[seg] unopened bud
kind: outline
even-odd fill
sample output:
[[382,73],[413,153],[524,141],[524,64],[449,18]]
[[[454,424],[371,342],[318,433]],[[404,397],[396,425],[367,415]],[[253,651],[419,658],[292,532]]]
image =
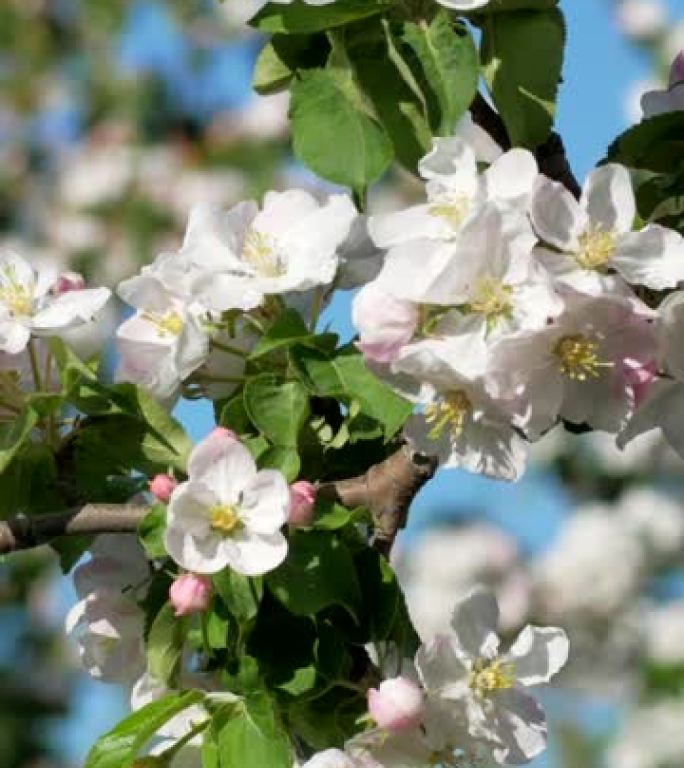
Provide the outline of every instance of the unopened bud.
[[169,599],[175,610],[175,616],[180,617],[205,611],[209,605],[212,589],[212,583],[209,577],[193,573],[185,573],[174,580],[169,589]]
[[178,483],[174,478],[166,474],[157,474],[149,483],[149,490],[159,501],[167,503],[173,491],[176,487]]
[[670,71],[669,86],[672,87],[684,81],[684,50],[681,50],[672,63]]
[[52,293],[56,295],[61,295],[68,292],[81,290],[85,288],[85,278],[79,273],[71,271],[61,274],[52,287]]
[[291,525],[298,526],[305,526],[310,524],[313,518],[313,513],[317,492],[315,485],[306,480],[301,480],[294,483],[290,486],[290,504],[288,516],[288,521]]
[[371,688],[367,691],[369,713],[379,727],[392,732],[399,732],[419,726],[424,716],[424,703],[423,692],[419,686],[406,678],[402,677],[382,681],[378,689]]

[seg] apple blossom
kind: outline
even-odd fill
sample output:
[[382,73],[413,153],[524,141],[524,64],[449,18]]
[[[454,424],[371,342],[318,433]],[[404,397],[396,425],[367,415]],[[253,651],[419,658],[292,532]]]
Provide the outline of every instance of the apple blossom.
[[172,492],[178,484],[177,480],[169,475],[165,474],[157,474],[149,483],[149,489],[156,499],[162,502],[167,503]]
[[293,189],[282,192],[270,192],[265,195],[261,211],[254,201],[240,203],[227,212],[207,206],[197,206],[191,213],[183,246],[177,256],[178,261],[186,266],[191,277],[189,289],[202,305],[212,310],[221,311],[234,308],[246,310],[259,306],[267,295],[306,290],[333,282],[338,266],[338,250],[346,239],[357,213],[350,199],[344,195],[332,195],[321,205],[306,191]]
[[[438,242],[452,241],[486,203],[495,203],[511,212],[526,209],[538,175],[537,165],[533,155],[526,150],[514,149],[499,156],[483,174],[479,174],[474,149],[460,137],[434,138],[433,149],[419,162],[419,173],[426,182],[427,202],[398,212],[372,216],[369,220],[369,232],[377,247],[389,248],[388,259],[400,258],[406,260],[410,252],[427,279],[432,277],[431,268],[440,263]],[[517,225],[516,216],[510,216],[513,226]],[[423,261],[434,250],[429,262]],[[419,247],[421,256],[415,255]]]
[[301,766],[304,768],[360,768],[359,764],[351,757],[343,751],[338,749],[329,749],[315,755]]
[[684,81],[680,80],[671,85],[666,89],[658,89],[646,91],[641,98],[641,107],[644,118],[649,118],[668,113],[684,111]]
[[69,291],[56,294],[51,291],[58,276],[49,268],[36,271],[32,265],[14,252],[0,253],[0,350],[10,354],[16,354],[22,351],[28,343],[31,335],[48,336],[58,336],[66,330],[87,322],[103,307],[110,297],[110,291],[106,288],[85,289]]
[[436,0],[440,4],[448,8],[458,11],[462,11],[466,12],[470,11],[474,11],[485,6],[489,3],[489,0]]
[[544,714],[537,702],[526,692],[526,688],[546,683],[564,666],[568,655],[568,641],[564,631],[558,628],[526,626],[506,654],[500,654],[496,628],[498,621],[498,607],[494,596],[477,587],[456,604],[452,620],[453,637],[437,637],[421,647],[416,655],[416,666],[427,695],[446,716],[465,720],[469,734],[476,740],[488,743],[497,762],[504,764],[521,764],[529,761],[544,749],[546,742],[546,726]]
[[369,713],[378,726],[391,732],[400,732],[416,728],[421,724],[424,714],[423,692],[418,685],[404,677],[398,677],[383,681],[378,688],[370,688],[367,693]]
[[203,612],[208,608],[212,592],[212,584],[210,579],[203,575],[191,573],[184,573],[174,580],[169,590],[169,598],[177,617]]
[[620,290],[621,284],[606,270],[613,269],[632,285],[642,285],[656,290],[675,287],[684,277],[684,239],[674,230],[655,224],[649,224],[639,231],[632,231],[636,210],[634,195],[628,171],[619,164],[607,164],[596,169],[588,175],[579,203],[561,184],[542,177],[537,185],[531,207],[531,219],[537,233],[553,250],[540,251],[540,260],[559,282],[574,289],[591,295]]
[[71,271],[60,274],[56,281],[51,288],[53,294],[60,295],[69,291],[78,290],[83,290],[86,284],[84,277],[79,273]]
[[620,28],[625,34],[640,40],[653,38],[664,30],[667,20],[667,11],[661,0],[624,0],[617,5],[617,21]]
[[680,766],[684,760],[684,731],[681,726],[684,715],[684,703],[673,697],[649,704],[645,704],[629,715],[618,733],[615,741],[608,751],[606,764],[608,768],[660,768],[666,766]]
[[287,553],[287,541],[279,530],[286,521],[289,504],[289,490],[283,475],[274,469],[257,470],[254,460],[247,449],[234,439],[220,434],[212,434],[194,448],[188,462],[189,479],[174,490],[169,502],[164,542],[169,555],[182,567],[200,573],[214,573],[228,566],[245,575],[258,575],[274,569],[283,561]]
[[306,480],[300,480],[290,484],[290,501],[288,515],[288,521],[290,525],[301,526],[306,526],[312,523],[317,493],[316,485]]

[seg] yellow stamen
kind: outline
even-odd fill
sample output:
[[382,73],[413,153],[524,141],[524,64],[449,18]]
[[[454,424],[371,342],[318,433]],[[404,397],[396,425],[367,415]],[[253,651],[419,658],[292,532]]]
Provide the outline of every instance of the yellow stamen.
[[219,504],[212,507],[209,512],[212,529],[219,532],[225,536],[231,536],[243,526],[235,506],[224,504]]
[[601,360],[599,356],[599,346],[597,342],[590,340],[581,334],[565,336],[555,345],[554,352],[559,361],[560,371],[571,379],[582,382],[590,378],[600,378],[602,368],[612,367],[613,363]]
[[454,195],[437,201],[428,207],[429,214],[442,219],[454,230],[459,230],[469,211],[470,206],[470,202],[467,196],[463,195]]
[[286,271],[278,256],[276,244],[272,237],[255,229],[250,228],[245,235],[241,256],[242,261],[253,267],[258,274],[263,277],[277,277],[283,275]]
[[34,308],[34,299],[33,286],[25,286],[18,282],[14,270],[12,266],[6,266],[3,270],[2,280],[0,286],[0,300],[7,308],[13,316],[32,316]]
[[143,318],[156,326],[159,336],[164,337],[169,335],[174,336],[179,336],[183,330],[184,326],[184,321],[180,314],[172,310],[164,314],[152,312],[147,312],[143,313]]
[[616,240],[615,235],[611,232],[598,227],[590,228],[579,237],[580,247],[579,252],[575,254],[575,258],[579,265],[586,269],[598,270],[606,265],[614,253],[616,246]]
[[484,697],[495,691],[508,689],[514,686],[515,681],[514,668],[512,664],[505,664],[500,660],[477,659],[468,677],[468,686],[477,694]]
[[475,286],[469,306],[470,311],[484,315],[488,321],[495,322],[501,318],[509,317],[513,307],[511,299],[513,288],[504,284],[498,279],[491,276],[485,276],[480,279]]
[[437,440],[447,427],[452,437],[457,438],[462,434],[466,420],[472,410],[471,402],[463,390],[458,390],[446,394],[440,400],[430,404],[425,408],[424,414],[426,422],[433,425],[428,434],[429,439]]

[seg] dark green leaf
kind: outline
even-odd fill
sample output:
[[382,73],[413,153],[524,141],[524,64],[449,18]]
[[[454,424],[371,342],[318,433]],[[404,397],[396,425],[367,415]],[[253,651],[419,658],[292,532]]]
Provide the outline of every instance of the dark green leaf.
[[279,315],[273,325],[268,328],[251,353],[250,358],[255,359],[276,349],[282,348],[307,339],[312,335],[301,316],[295,309],[287,309]]
[[138,526],[138,536],[147,554],[150,559],[164,558],[167,554],[163,542],[163,538],[166,527],[166,506],[160,503],[154,505],[151,509],[140,522]]
[[259,455],[258,459],[260,467],[276,469],[280,471],[288,482],[292,482],[299,476],[301,465],[299,455],[296,448],[279,446],[275,445],[268,448]]
[[214,575],[213,580],[214,586],[219,596],[228,609],[241,625],[255,618],[258,612],[263,592],[263,585],[260,578],[248,578],[230,569],[226,569]]
[[168,602],[158,613],[150,628],[147,644],[147,656],[148,670],[154,678],[166,684],[170,685],[177,671],[182,652],[183,642],[183,623],[174,614],[174,607]]
[[0,423],[0,472],[4,471],[22,446],[28,439],[33,429],[38,424],[38,415],[33,408],[26,405],[13,421]]
[[308,395],[304,387],[297,381],[283,381],[270,374],[263,374],[247,381],[243,396],[246,410],[251,420],[270,441],[279,446],[296,447],[298,435],[309,414]]
[[269,94],[276,93],[287,88],[296,71],[324,65],[330,47],[324,35],[291,35],[276,34],[263,47],[255,65],[252,84],[255,91],[260,94]]
[[684,110],[660,115],[644,120],[618,137],[608,150],[607,160],[614,162],[618,162],[633,168],[673,174],[678,171],[684,171]]
[[295,33],[300,34],[317,32],[344,25],[357,20],[370,17],[381,13],[392,5],[389,0],[340,0],[328,5],[314,6],[306,4],[303,0],[296,0],[290,4],[269,3],[249,22],[252,26],[265,33]]

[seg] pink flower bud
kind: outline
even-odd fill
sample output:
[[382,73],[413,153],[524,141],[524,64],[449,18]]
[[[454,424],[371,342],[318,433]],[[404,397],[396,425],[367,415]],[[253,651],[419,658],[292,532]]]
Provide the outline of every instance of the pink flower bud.
[[369,283],[357,293],[354,299],[352,310],[353,323],[359,332],[359,341],[357,345],[366,359],[378,363],[389,363],[395,359],[403,346],[409,343],[418,324],[419,314],[417,307],[411,302],[396,298]]
[[169,599],[175,610],[175,615],[179,617],[201,612],[207,609],[210,600],[212,589],[211,579],[207,576],[191,573],[185,573],[175,579],[169,590]]
[[635,407],[638,407],[645,398],[649,390],[651,385],[657,376],[657,368],[654,361],[644,362],[630,358],[622,360],[623,374],[628,385],[631,389]]
[[51,288],[51,292],[56,295],[61,295],[67,292],[81,290],[85,288],[85,278],[79,273],[71,271],[61,274]]
[[370,688],[367,693],[369,713],[379,727],[394,732],[399,732],[419,726],[424,716],[424,703],[423,692],[418,685],[403,677],[398,677],[381,682],[379,689]]
[[179,483],[171,476],[164,474],[157,474],[149,483],[149,490],[159,501],[167,503],[173,491]]
[[210,432],[209,437],[219,437],[223,439],[230,439],[237,440],[239,439],[236,433],[232,430],[221,426],[217,426]]
[[672,63],[670,73],[669,84],[670,88],[681,82],[684,82],[684,50],[681,50]]
[[298,526],[305,526],[311,523],[313,516],[313,511],[316,499],[317,491],[315,486],[310,482],[306,480],[301,480],[294,483],[290,486],[290,504],[288,517],[288,521],[291,525]]

